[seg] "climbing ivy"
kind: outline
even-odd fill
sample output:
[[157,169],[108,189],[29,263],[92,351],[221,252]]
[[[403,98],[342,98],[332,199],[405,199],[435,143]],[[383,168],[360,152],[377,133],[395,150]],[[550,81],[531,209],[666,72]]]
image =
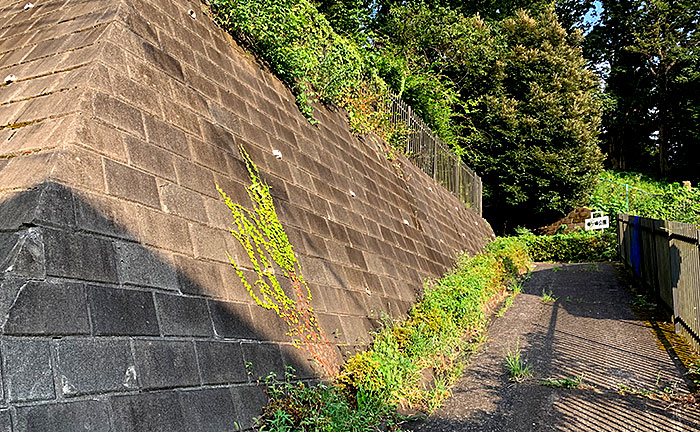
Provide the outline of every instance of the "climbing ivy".
[[[227,254],[241,281],[250,295],[259,306],[269,310],[273,310],[285,321],[289,328],[288,336],[291,336],[296,347],[308,351],[329,376],[335,376],[339,367],[330,344],[315,315],[310,303],[312,296],[287,235],[276,213],[269,186],[260,177],[259,171],[243,147],[239,146],[240,153],[246,165],[251,183],[246,189],[253,208],[252,211],[235,202],[217,185],[217,189],[230,209],[234,219],[231,233],[246,251],[253,271],[257,277],[256,281],[247,280],[243,270],[243,263],[237,262],[231,255]],[[280,283],[279,276],[286,278],[290,282],[294,298],[290,298]]]

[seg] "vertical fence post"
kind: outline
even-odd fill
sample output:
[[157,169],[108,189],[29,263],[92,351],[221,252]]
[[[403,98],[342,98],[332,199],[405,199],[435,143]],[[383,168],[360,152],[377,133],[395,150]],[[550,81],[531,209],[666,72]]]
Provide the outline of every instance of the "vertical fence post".
[[459,179],[459,157],[455,157],[454,162],[454,191],[458,197],[461,197],[461,193],[460,188],[461,190]]
[[432,175],[433,173],[433,178],[436,182],[438,180],[438,176],[437,172],[438,168],[437,157],[437,146],[435,142],[433,140],[432,144],[433,150],[432,148],[433,154],[433,170]]
[[482,199],[483,195],[483,184],[481,178],[475,175],[473,176],[474,182],[475,196],[473,200],[478,206],[478,214],[482,216],[483,210],[483,203]]
[[[416,116],[411,107],[400,99],[397,95],[391,93],[387,101],[387,105],[391,112],[390,122],[395,126],[402,124],[407,127],[409,134],[406,138],[405,151],[419,168],[463,202],[471,207],[481,215],[482,205],[482,184],[480,178],[462,162],[461,158],[453,153],[448,146],[435,136],[423,120]],[[449,164],[452,159],[454,167]],[[454,169],[454,174],[449,170]]]

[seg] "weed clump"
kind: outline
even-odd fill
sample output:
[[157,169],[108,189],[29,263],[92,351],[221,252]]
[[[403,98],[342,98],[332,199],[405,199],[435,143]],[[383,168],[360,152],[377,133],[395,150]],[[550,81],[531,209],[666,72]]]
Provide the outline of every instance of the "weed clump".
[[329,432],[352,431],[370,431],[380,424],[391,430],[395,430],[397,423],[402,420],[388,405],[374,399],[361,396],[350,397],[337,386],[322,383],[312,387],[296,380],[293,369],[288,367],[282,380],[272,373],[264,380],[271,403],[264,407],[261,417],[256,419],[257,430],[262,431],[288,432],[295,431],[325,431]]
[[505,359],[505,366],[512,381],[521,382],[528,378],[532,375],[531,366],[527,364],[519,348],[519,341],[517,341],[514,349],[507,351]]
[[553,378],[549,378],[541,382],[540,384],[547,387],[564,388],[570,389],[577,388],[582,385],[583,381],[583,374],[572,378],[569,377],[557,379]]
[[557,297],[554,296],[552,290],[546,291],[543,288],[541,299],[542,302],[547,303],[553,303],[557,301]]

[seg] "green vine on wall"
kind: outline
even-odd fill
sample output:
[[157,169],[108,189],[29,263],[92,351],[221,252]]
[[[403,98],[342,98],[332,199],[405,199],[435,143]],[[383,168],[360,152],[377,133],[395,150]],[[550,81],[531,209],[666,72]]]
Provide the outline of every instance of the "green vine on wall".
[[[324,332],[319,325],[311,304],[311,292],[303,277],[301,266],[296,257],[287,235],[276,213],[269,186],[261,179],[259,171],[243,147],[239,146],[240,153],[246,165],[251,183],[246,189],[253,207],[252,211],[235,202],[217,185],[217,189],[230,209],[234,219],[231,233],[246,251],[253,271],[258,279],[254,281],[248,280],[243,271],[243,266],[227,253],[229,259],[246,289],[258,305],[269,310],[273,310],[285,321],[289,328],[288,334],[297,348],[308,351],[328,376],[335,376],[340,368],[333,350]],[[290,298],[283,288],[276,274],[277,268],[281,270],[282,276],[289,280],[295,298]]]
[[403,148],[409,132],[406,127],[392,122],[389,107],[391,102],[389,86],[379,77],[374,58],[368,54],[366,49],[347,37],[336,33],[324,15],[319,12],[314,2],[307,0],[208,0],[211,17],[224,29],[250,50],[257,54],[288,87],[295,96],[297,106],[312,124],[318,123],[313,117],[314,105],[320,102],[339,106],[348,112],[351,130],[358,135],[373,133],[397,148]]

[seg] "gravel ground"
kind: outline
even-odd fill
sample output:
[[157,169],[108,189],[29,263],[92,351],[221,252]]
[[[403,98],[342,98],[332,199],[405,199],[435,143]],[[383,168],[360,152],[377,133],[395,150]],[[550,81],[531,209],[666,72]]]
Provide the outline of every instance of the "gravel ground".
[[[611,264],[538,264],[511,308],[500,318],[496,318],[490,327],[488,341],[473,358],[463,378],[453,390],[453,398],[426,420],[409,425],[410,430],[425,432],[448,431],[700,431],[700,409],[694,406],[636,395],[620,395],[620,387],[649,392],[655,390],[681,396],[688,395],[688,386],[683,377],[685,370],[672,349],[668,351],[646,322],[638,319],[628,306],[632,298],[619,281],[616,267]],[[532,370],[532,377],[521,383],[510,382],[504,364],[506,352],[515,348],[516,342]],[[574,389],[554,388],[540,385],[547,378],[572,378],[583,374],[583,385]],[[541,302],[542,291],[551,291],[558,301],[552,303]]]

